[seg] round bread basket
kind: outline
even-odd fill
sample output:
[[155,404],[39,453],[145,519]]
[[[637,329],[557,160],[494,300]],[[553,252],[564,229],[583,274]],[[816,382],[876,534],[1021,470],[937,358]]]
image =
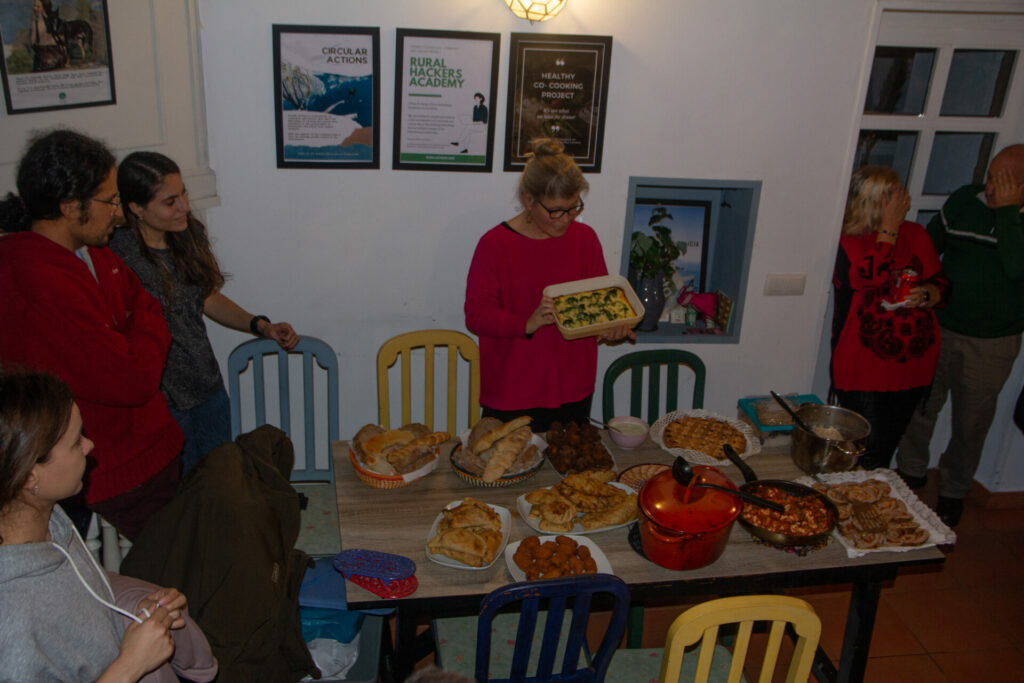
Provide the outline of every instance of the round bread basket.
[[452,469],[460,479],[474,486],[485,488],[500,488],[512,486],[533,477],[540,469],[546,460],[542,457],[534,467],[514,474],[503,476],[492,482],[487,482],[480,476],[472,473],[459,466],[453,458],[457,450],[463,448],[463,444],[459,443],[453,448],[449,458]]
[[351,447],[349,449],[350,461],[357,477],[364,483],[372,487],[382,489],[395,489],[403,487],[428,474],[436,469],[439,457],[440,445],[434,448],[435,458],[420,468],[404,475],[384,475],[368,469],[362,466]]

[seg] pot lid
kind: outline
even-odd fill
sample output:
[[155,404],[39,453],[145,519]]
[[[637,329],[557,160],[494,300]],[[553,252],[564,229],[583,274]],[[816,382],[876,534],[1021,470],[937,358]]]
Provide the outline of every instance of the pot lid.
[[[740,514],[742,503],[738,496],[714,489],[694,486],[684,487],[677,483],[669,469],[649,479],[644,485],[639,495],[639,507],[646,517],[664,529],[680,533],[695,533],[712,531],[729,524]],[[704,481],[737,490],[736,485],[720,471],[713,467],[693,465],[694,476],[693,483]]]

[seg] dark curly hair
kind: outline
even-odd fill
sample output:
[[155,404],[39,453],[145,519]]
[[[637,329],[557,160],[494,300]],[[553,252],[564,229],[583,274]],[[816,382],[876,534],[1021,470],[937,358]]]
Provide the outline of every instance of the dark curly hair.
[[[156,257],[151,248],[146,244],[139,228],[139,218],[130,208],[132,203],[143,207],[150,203],[168,175],[181,174],[179,167],[172,159],[160,153],[143,151],[130,154],[122,161],[118,169],[117,181],[122,203],[122,208],[128,225],[132,228],[143,255],[160,273],[165,296],[170,300],[174,296],[173,279],[165,261]],[[168,232],[165,236],[170,252],[174,271],[180,274],[186,282],[200,287],[204,298],[223,287],[225,279],[211,247],[205,225],[190,213],[188,217],[188,228],[182,232]]]
[[80,211],[84,214],[90,200],[116,164],[114,156],[102,142],[68,129],[57,129],[37,136],[31,140],[18,166],[17,181],[18,197],[11,192],[0,203],[0,228],[10,232],[28,230],[34,221],[60,218],[62,204],[69,201],[78,201]]
[[73,396],[66,384],[50,373],[11,371],[0,374],[0,516],[24,487],[33,467],[48,460],[52,450],[68,427],[72,415]]

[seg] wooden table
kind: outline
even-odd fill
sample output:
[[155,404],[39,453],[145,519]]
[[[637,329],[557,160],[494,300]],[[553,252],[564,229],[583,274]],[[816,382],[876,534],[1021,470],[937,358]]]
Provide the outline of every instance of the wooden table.
[[[416,561],[419,588],[404,600],[385,600],[349,582],[347,586],[348,604],[353,609],[396,607],[396,674],[402,681],[422,655],[412,654],[417,626],[432,618],[476,614],[482,597],[513,580],[503,560],[482,571],[460,570],[438,565],[427,558],[425,545],[432,522],[445,505],[468,496],[509,508],[513,516],[510,543],[536,533],[517,516],[515,499],[524,492],[557,483],[559,475],[547,462],[535,477],[510,488],[490,489],[471,486],[457,477],[447,461],[454,442],[441,446],[441,460],[435,472],[401,489],[377,490],[359,481],[352,470],[346,442],[335,442],[334,451],[339,520],[343,548],[366,548],[404,555]],[[723,556],[707,567],[683,571],[665,569],[643,558],[630,547],[626,527],[591,535],[606,555],[615,574],[628,583],[634,602],[690,601],[696,596],[778,592],[791,587],[852,583],[852,593],[838,671],[819,648],[814,671],[819,680],[846,682],[862,680],[882,583],[895,577],[900,566],[941,563],[945,556],[935,547],[906,552],[874,553],[851,560],[842,546],[835,541],[802,557],[755,543],[749,533],[736,523]],[[766,451],[747,460],[760,478],[794,479],[802,474],[790,460],[787,447],[782,453]],[[608,442],[620,471],[632,465],[649,462],[671,464],[672,457],[648,440],[639,450],[623,451]],[[743,480],[736,468],[727,464],[721,469],[739,484]]]

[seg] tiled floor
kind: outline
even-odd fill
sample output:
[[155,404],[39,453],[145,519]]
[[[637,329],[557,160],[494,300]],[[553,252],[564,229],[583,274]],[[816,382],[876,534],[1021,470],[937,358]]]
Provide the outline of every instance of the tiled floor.
[[[913,568],[901,572],[897,579],[883,588],[874,630],[865,681],[879,683],[965,683],[1024,680],[1024,510],[985,510],[968,502],[962,521],[956,529],[959,542],[946,550],[946,562],[939,568]],[[823,621],[822,647],[834,662],[838,660],[849,597],[848,587],[838,586],[793,592],[811,603]],[[649,612],[644,633],[645,646],[655,646],[679,608]],[[935,472],[929,486],[918,493],[926,503],[935,504],[936,492]]]

